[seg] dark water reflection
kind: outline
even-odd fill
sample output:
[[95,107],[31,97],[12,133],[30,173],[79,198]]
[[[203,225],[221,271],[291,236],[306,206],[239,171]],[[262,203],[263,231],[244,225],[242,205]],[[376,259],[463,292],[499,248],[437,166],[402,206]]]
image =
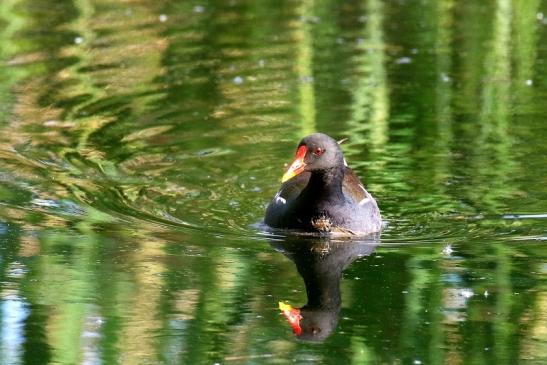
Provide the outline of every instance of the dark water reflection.
[[[232,363],[541,364],[547,362],[546,218],[547,98],[547,4],[540,0],[473,2],[446,0],[414,2],[337,1],[214,1],[2,0],[0,4],[0,363],[5,364],[195,364]],[[388,226],[373,246],[355,242],[308,241],[267,234],[256,228],[300,137],[317,130],[348,140],[344,145],[346,158],[378,200]],[[277,308],[280,300],[299,306],[323,307],[323,294],[335,299],[323,316],[327,324],[320,344],[297,339]]]
[[295,334],[301,339],[311,341],[323,341],[330,335],[337,325],[341,304],[340,282],[342,278],[342,272],[357,258],[370,255],[374,250],[377,244],[377,240],[362,242],[357,241],[353,242],[315,239],[309,240],[298,238],[290,238],[274,243],[273,246],[293,261],[305,284],[307,297],[307,303],[301,308],[290,308],[284,309],[281,303],[280,308],[291,325]]

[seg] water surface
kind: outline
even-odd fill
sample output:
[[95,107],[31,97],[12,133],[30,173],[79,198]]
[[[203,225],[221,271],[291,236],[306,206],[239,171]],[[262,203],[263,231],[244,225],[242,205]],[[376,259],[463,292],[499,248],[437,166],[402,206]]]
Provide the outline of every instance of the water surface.
[[[547,182],[547,3],[541,0],[472,2],[440,1],[223,1],[3,0],[0,7],[0,364],[349,364],[544,364],[547,360]],[[377,199],[387,224],[380,239],[342,242],[271,235],[259,229],[265,206],[277,190],[284,169],[301,137],[317,130],[348,141],[342,145],[348,161]],[[278,309],[278,301],[312,310],[317,336],[297,336]]]

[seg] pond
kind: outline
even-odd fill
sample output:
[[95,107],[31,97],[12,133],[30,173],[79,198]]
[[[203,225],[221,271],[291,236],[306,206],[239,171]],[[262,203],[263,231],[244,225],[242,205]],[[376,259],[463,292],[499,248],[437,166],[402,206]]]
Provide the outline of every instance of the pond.
[[[0,8],[0,364],[546,364],[547,357],[547,1],[453,1],[300,1],[2,0]],[[346,141],[342,146],[346,159],[378,201],[386,225],[379,238],[339,240],[267,233],[261,223],[266,206],[279,188],[281,178],[301,138],[317,130]],[[300,328],[286,320],[285,315],[300,315]]]

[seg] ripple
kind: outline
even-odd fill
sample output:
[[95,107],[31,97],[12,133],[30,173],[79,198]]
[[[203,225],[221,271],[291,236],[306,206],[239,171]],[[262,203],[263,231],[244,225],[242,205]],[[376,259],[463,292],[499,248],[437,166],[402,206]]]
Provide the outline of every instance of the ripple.
[[547,217],[547,213],[543,214],[506,214],[501,217],[504,219],[546,219]]

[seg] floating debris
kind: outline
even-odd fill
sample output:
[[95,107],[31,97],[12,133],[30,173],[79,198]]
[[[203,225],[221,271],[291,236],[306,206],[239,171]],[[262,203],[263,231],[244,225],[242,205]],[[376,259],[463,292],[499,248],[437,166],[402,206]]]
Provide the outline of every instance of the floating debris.
[[451,244],[449,244],[445,246],[442,251],[442,254],[446,256],[451,256],[451,255],[454,251]]
[[240,76],[237,76],[232,79],[232,80],[234,84],[239,85],[243,83],[244,82],[244,78]]
[[464,288],[459,291],[459,295],[467,299],[472,297],[473,295],[474,297],[474,291],[473,293],[472,289],[466,288]]
[[300,82],[305,83],[313,83],[314,81],[314,77],[312,76],[305,75],[301,75],[299,78]]
[[315,24],[319,23],[321,19],[320,18],[316,16],[311,16],[303,15],[300,17],[300,21],[311,24]]
[[196,13],[203,13],[205,11],[205,7],[201,5],[196,5],[195,7],[194,5],[193,12]]
[[408,64],[412,63],[412,58],[408,57],[402,57],[395,60],[396,65],[397,64]]
[[451,79],[447,74],[443,73],[441,73],[441,80],[446,83],[451,81]]

